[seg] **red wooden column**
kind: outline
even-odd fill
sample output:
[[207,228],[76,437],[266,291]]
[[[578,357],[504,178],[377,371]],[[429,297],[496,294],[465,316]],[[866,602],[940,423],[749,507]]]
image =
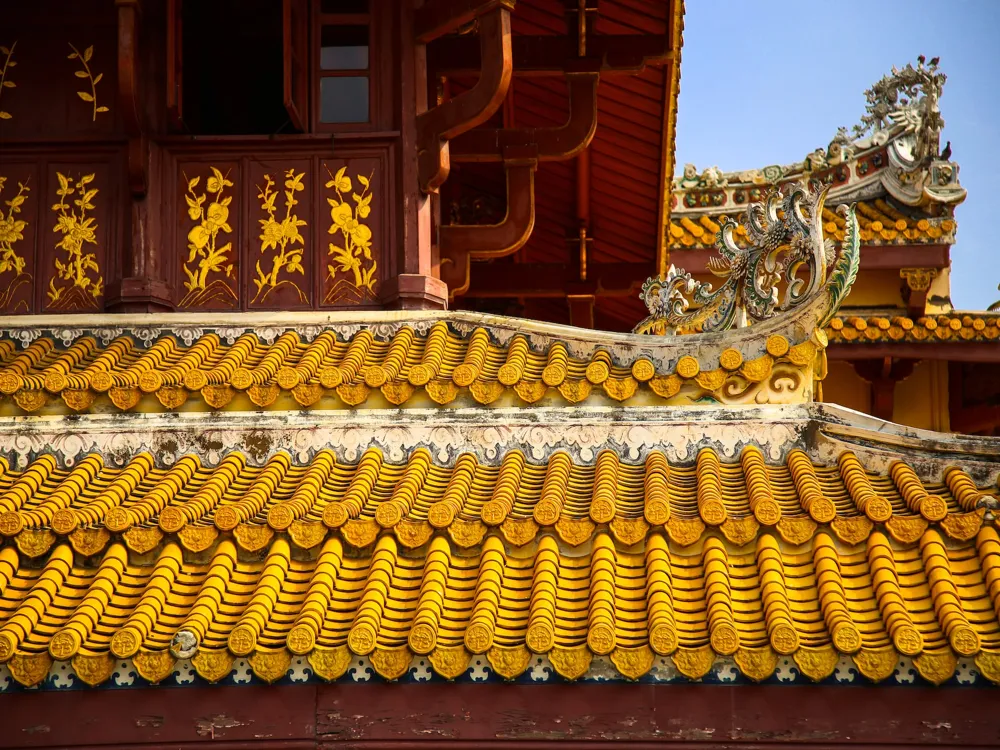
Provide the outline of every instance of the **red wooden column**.
[[417,115],[427,110],[427,75],[425,45],[416,43],[415,35],[414,2],[400,2],[394,30],[395,59],[398,64],[395,77],[394,107],[400,134],[400,149],[396,162],[400,197],[390,221],[397,221],[400,228],[401,248],[393,270],[381,285],[379,298],[386,307],[405,309],[444,309],[447,305],[447,286],[437,277],[433,267],[431,234],[432,216],[432,198],[420,189],[417,159],[418,146]]
[[893,420],[895,386],[900,381],[908,377],[912,374],[917,361],[913,360],[894,359],[888,355],[880,360],[875,359],[855,361],[852,365],[857,373],[871,384],[871,393],[872,415],[888,421]]
[[162,254],[164,237],[164,199],[160,174],[161,151],[149,143],[144,95],[149,92],[140,88],[146,61],[141,58],[143,51],[141,22],[142,10],[139,0],[115,0],[118,16],[118,56],[119,104],[128,138],[127,157],[128,205],[124,221],[125,231],[116,277],[108,284],[106,309],[116,312],[153,312],[173,309],[171,288],[165,280]]

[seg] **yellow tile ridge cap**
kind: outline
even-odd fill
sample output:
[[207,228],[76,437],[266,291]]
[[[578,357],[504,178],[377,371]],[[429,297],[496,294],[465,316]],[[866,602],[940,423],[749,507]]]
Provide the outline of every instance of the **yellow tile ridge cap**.
[[827,325],[826,332],[831,343],[852,343],[863,344],[877,342],[933,343],[994,342],[1000,340],[1000,313],[985,311],[955,311],[939,315],[914,318],[902,310],[856,311],[843,310]]

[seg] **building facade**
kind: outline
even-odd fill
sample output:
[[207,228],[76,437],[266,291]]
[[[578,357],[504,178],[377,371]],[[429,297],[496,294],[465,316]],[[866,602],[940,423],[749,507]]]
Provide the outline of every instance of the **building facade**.
[[689,167],[672,180],[683,3],[647,0],[250,0],[90,0],[67,6],[43,1],[5,9],[0,35],[0,308],[0,707],[0,744],[12,747],[492,747],[906,745],[987,746],[999,741],[990,705],[1000,678],[1000,442],[996,436],[997,314],[952,311],[947,290],[955,206],[966,196],[940,135],[942,73],[922,59],[873,86],[861,125],[796,164],[737,174]]

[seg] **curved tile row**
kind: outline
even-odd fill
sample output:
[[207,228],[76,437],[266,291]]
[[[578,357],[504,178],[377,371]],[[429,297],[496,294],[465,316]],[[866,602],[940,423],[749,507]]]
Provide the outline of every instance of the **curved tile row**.
[[0,657],[19,681],[31,685],[46,676],[53,660],[70,661],[83,681],[96,685],[109,677],[117,659],[132,659],[142,677],[154,683],[169,675],[177,658],[190,658],[201,677],[214,681],[229,675],[235,658],[248,658],[256,674],[269,682],[284,676],[293,656],[306,657],[316,674],[330,680],[342,675],[354,656],[367,656],[380,675],[391,680],[406,674],[414,655],[426,656],[437,673],[451,680],[465,673],[474,654],[485,654],[497,673],[512,680],[525,670],[533,654],[545,654],[562,677],[575,680],[586,673],[594,656],[608,656],[624,678],[638,679],[650,670],[656,657],[670,657],[681,673],[695,680],[708,672],[717,657],[731,657],[747,678],[767,680],[781,657],[792,657],[805,675],[819,681],[830,675],[842,657],[852,658],[860,673],[875,681],[891,676],[901,655],[909,657],[926,680],[941,684],[953,675],[958,658],[975,658],[986,678],[1000,681],[1000,537],[994,527],[983,527],[972,542],[955,545],[931,528],[913,545],[899,546],[877,531],[864,543],[846,546],[824,530],[806,544],[789,546],[768,532],[740,549],[711,533],[698,548],[677,549],[661,531],[650,534],[641,550],[621,547],[604,531],[595,534],[585,552],[567,550],[547,533],[527,550],[510,551],[497,534],[488,535],[476,549],[461,551],[439,534],[417,554],[409,554],[387,533],[360,554],[352,554],[333,536],[307,554],[279,536],[261,554],[243,555],[229,538],[218,542],[207,554],[192,556],[171,541],[137,560],[118,541],[82,566],[67,543],[57,545],[42,565],[23,566],[14,547],[0,548]]
[[[952,243],[957,224],[952,217],[908,217],[883,200],[857,202],[857,215],[862,243],[871,245]],[[725,213],[733,214],[743,211],[744,207],[738,206],[727,211],[717,211],[715,215],[685,216],[671,219],[666,231],[669,246],[676,249],[689,248],[714,248],[720,227],[719,221]],[[844,239],[846,221],[836,211],[826,207],[823,212],[824,228],[827,237],[840,241]],[[735,233],[736,242],[741,245],[746,244],[746,229],[741,223]]]
[[816,465],[803,450],[792,450],[784,463],[769,464],[756,446],[746,446],[736,462],[724,462],[712,448],[702,448],[693,464],[670,464],[662,452],[652,451],[641,464],[625,463],[613,449],[599,451],[593,464],[575,463],[567,453],[555,452],[543,463],[532,462],[519,450],[508,451],[493,464],[482,463],[472,454],[460,454],[450,466],[436,463],[427,447],[412,450],[404,463],[390,463],[378,448],[369,448],[354,462],[341,461],[332,449],[320,449],[304,464],[279,451],[260,467],[236,449],[212,467],[190,453],[163,467],[148,452],[135,455],[123,466],[109,465],[99,453],[90,453],[64,467],[50,454],[40,455],[19,471],[0,461],[0,535],[13,538],[25,554],[40,555],[65,536],[80,550],[102,549],[114,533],[138,547],[155,543],[165,535],[176,535],[189,549],[210,543],[219,532],[247,534],[246,547],[284,532],[317,540],[333,529],[357,548],[371,543],[382,529],[392,530],[407,548],[423,546],[436,529],[445,529],[460,547],[478,544],[489,528],[498,528],[510,544],[525,544],[546,528],[553,528],[565,543],[580,543],[605,524],[621,544],[637,544],[655,527],[665,527],[676,544],[693,544],[707,529],[716,528],[733,544],[745,544],[769,527],[790,543],[803,543],[826,524],[846,543],[862,542],[877,525],[900,543],[913,543],[932,525],[954,540],[970,540],[997,507],[997,488],[981,487],[957,466],[945,471],[943,483],[924,483],[910,465],[896,460],[883,475],[868,470],[854,452],[842,452],[835,466]]
[[587,360],[571,357],[565,344],[555,340],[545,351],[534,351],[524,335],[515,336],[502,345],[492,340],[486,328],[476,328],[467,336],[459,336],[440,320],[424,336],[402,326],[388,341],[379,340],[366,328],[342,342],[332,330],[325,330],[307,342],[295,331],[287,331],[268,344],[253,333],[246,333],[228,345],[215,333],[202,334],[187,346],[168,334],[145,348],[125,334],[102,345],[92,336],[79,336],[64,348],[48,337],[37,338],[21,351],[10,340],[0,341],[0,393],[11,397],[17,408],[30,413],[58,400],[74,411],[88,411],[99,398],[122,410],[136,407],[144,395],[153,394],[163,409],[178,409],[195,393],[211,408],[223,408],[243,392],[254,407],[274,406],[284,394],[292,396],[286,407],[312,406],[328,395],[349,406],[361,405],[377,390],[389,404],[402,404],[421,391],[434,403],[449,404],[466,390],[477,403],[492,404],[506,392],[515,394],[520,403],[535,403],[551,392],[573,404],[599,392],[618,403],[642,392],[669,400],[685,389],[692,400],[706,393],[735,401],[769,379],[778,368],[795,369],[813,367],[825,338],[793,344],[781,334],[768,337],[764,353],[750,358],[736,348],[725,349],[709,367],[690,354],[679,356],[664,370],[642,355],[623,365],[615,364],[608,350],[596,348]]
[[904,314],[875,314],[871,315],[851,314],[843,310],[840,315],[831,322],[827,329],[830,342],[860,343],[879,343],[996,342],[1000,339],[1000,314],[987,312],[961,313],[913,318]]

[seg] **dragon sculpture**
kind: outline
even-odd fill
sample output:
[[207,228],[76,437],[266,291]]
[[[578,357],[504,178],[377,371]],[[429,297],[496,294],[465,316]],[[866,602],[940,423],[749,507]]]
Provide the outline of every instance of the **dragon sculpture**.
[[857,222],[853,207],[845,207],[846,221],[845,239],[839,255],[835,255],[833,243],[823,238],[822,215],[826,190],[793,186],[770,192],[762,203],[749,204],[741,220],[746,232],[747,245],[744,249],[735,242],[738,223],[727,217],[716,236],[716,246],[720,255],[709,260],[709,271],[725,280],[716,291],[711,284],[695,280],[689,272],[671,266],[665,276],[649,278],[644,284],[640,295],[651,314],[634,329],[634,333],[664,335],[719,331],[752,325],[799,306],[825,292],[829,299],[820,326],[826,323],[846,296],[857,275],[860,245]]

